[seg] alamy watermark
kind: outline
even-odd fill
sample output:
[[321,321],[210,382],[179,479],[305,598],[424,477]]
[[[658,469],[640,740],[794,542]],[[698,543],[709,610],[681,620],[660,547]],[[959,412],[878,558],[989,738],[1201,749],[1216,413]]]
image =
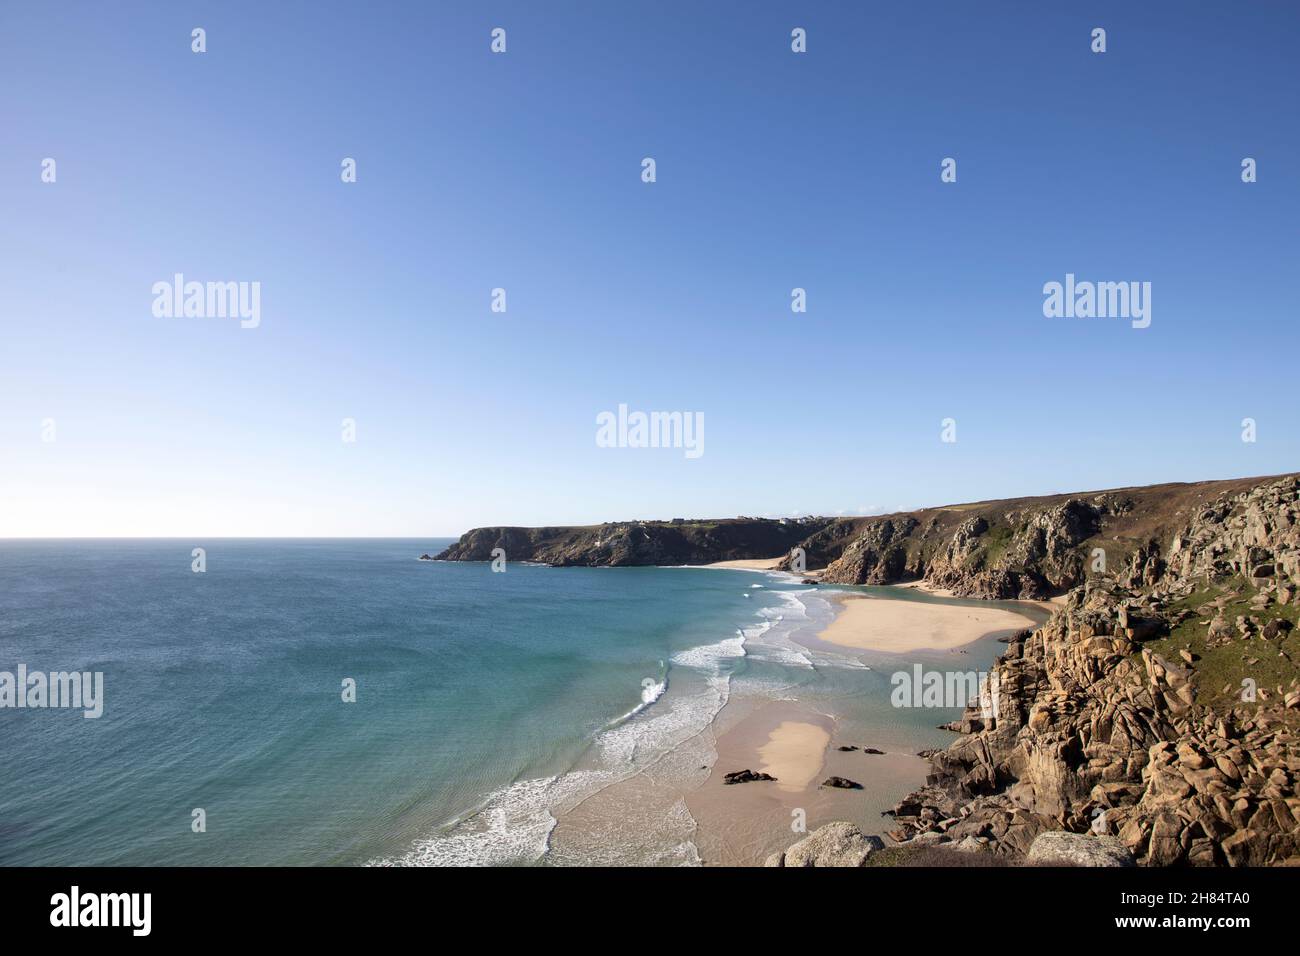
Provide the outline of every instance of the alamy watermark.
[[250,329],[260,326],[260,281],[186,281],[183,274],[176,273],[171,282],[159,281],[154,283],[151,290],[154,297],[151,314],[158,318],[239,318],[241,328]]
[[891,675],[891,705],[897,708],[948,708],[978,707],[981,717],[988,719],[996,718],[1000,699],[998,674],[994,672],[925,670],[919,662],[909,671],[898,671]]
[[596,445],[602,448],[684,448],[686,459],[698,459],[704,452],[703,442],[704,420],[702,412],[655,412],[629,411],[627,405],[620,403],[617,412],[603,411],[596,416]]
[[19,663],[16,672],[0,671],[0,708],[50,708],[83,709],[83,718],[92,719],[99,718],[104,711],[103,672],[59,672],[28,671],[27,665]]
[[130,928],[134,937],[148,936],[151,931],[151,892],[98,893],[81,891],[78,885],[72,885],[68,893],[56,893],[50,897],[51,912],[49,918],[50,926],[58,928],[98,927]]
[[1132,328],[1147,328],[1151,323],[1151,281],[1107,282],[1076,281],[1074,273],[1066,273],[1065,282],[1048,281],[1043,287],[1043,316],[1050,318],[1112,318],[1131,319]]

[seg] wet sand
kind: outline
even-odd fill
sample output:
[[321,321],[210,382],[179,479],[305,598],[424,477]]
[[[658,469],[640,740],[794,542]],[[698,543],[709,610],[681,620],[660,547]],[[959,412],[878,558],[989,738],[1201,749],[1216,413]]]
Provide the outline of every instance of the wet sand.
[[[957,597],[950,589],[936,587],[921,580],[917,580],[889,586],[907,590],[913,590],[938,597],[951,598]],[[1067,596],[1062,594],[1045,600],[1028,600],[1017,602],[1034,605],[1050,613],[1058,609],[1065,604]]]
[[[837,739],[836,718],[795,701],[772,701],[759,707],[716,739],[717,759],[705,784],[686,796],[687,805],[697,823],[696,846],[705,865],[761,865],[768,855],[784,850],[797,839],[821,825],[838,820],[851,820],[868,833],[883,834],[891,821],[880,814],[924,779],[927,763],[911,753],[864,754],[859,750],[843,753],[834,748],[844,743],[870,747],[871,741]],[[761,770],[779,778],[775,781],[728,785],[723,782],[726,773],[746,769]],[[860,791],[821,787],[821,782],[833,774],[864,784]]]

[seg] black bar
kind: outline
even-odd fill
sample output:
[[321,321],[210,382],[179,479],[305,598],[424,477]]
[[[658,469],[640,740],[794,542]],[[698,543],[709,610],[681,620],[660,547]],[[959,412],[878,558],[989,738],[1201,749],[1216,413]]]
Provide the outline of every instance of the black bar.
[[[78,944],[103,940],[219,943],[252,939],[289,942],[363,940],[375,945],[417,938],[448,943],[471,929],[482,941],[551,936],[558,928],[587,937],[596,932],[617,946],[658,937],[661,946],[672,940],[769,939],[787,921],[788,932],[858,945],[876,928],[915,929],[932,941],[934,932],[954,932],[953,945],[974,941],[986,933],[1013,934],[1043,930],[1066,935],[1071,941],[1150,936],[1163,940],[1191,933],[1221,941],[1255,931],[1279,933],[1293,922],[1297,875],[1286,868],[1243,870],[1204,869],[936,868],[900,867],[856,870],[670,869],[573,870],[549,868],[467,870],[391,869],[216,869],[0,869],[0,906],[6,943],[36,936],[53,941],[75,933]],[[81,893],[150,893],[148,936],[135,936],[131,927],[52,927],[52,898],[76,885]],[[1162,925],[1166,919],[1247,920],[1247,925]],[[1125,918],[1154,918],[1155,926],[1117,925]]]

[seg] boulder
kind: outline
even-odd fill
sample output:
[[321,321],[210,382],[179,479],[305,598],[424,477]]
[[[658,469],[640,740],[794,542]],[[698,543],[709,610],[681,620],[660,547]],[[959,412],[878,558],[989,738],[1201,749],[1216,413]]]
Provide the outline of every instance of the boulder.
[[1027,863],[1034,865],[1061,864],[1086,867],[1135,867],[1134,857],[1121,840],[1114,837],[1094,834],[1078,834],[1065,831],[1049,831],[1038,835],[1030,847],[1027,857]]
[[843,777],[837,776],[832,776],[823,781],[822,786],[843,789],[863,789],[861,784]]
[[835,822],[821,827],[780,854],[769,857],[765,865],[792,867],[862,867],[871,853],[883,848],[883,842],[878,836],[865,836],[856,825],[845,822]]

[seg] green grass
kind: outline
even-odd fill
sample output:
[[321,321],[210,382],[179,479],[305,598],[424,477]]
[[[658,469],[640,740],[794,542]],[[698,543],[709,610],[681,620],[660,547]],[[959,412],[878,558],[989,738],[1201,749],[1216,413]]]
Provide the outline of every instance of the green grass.
[[995,567],[997,563],[1005,553],[1014,535],[1014,531],[1009,525],[997,524],[990,527],[981,538],[982,546],[984,553],[984,567],[989,568]]
[[[1253,610],[1249,602],[1256,592],[1242,577],[1201,587],[1189,597],[1169,606],[1169,612],[1185,608],[1194,612],[1199,607],[1235,590],[1241,592],[1226,603],[1222,614],[1233,626],[1238,615],[1255,616],[1263,626],[1273,619],[1284,618],[1294,626],[1281,640],[1265,640],[1256,634],[1248,639],[1234,639],[1222,647],[1207,648],[1208,626],[1213,617],[1193,616],[1174,628],[1168,636],[1146,644],[1152,651],[1181,666],[1185,663],[1178,654],[1181,649],[1188,648],[1196,659],[1192,665],[1198,702],[1224,708],[1240,704],[1241,681],[1247,677],[1254,678],[1258,687],[1269,691],[1271,704],[1278,684],[1286,689],[1300,673],[1300,668],[1278,653],[1282,649],[1292,660],[1300,661],[1300,609],[1296,601],[1284,606],[1274,602],[1262,610]],[[1257,658],[1259,663],[1247,664],[1245,658]]]

